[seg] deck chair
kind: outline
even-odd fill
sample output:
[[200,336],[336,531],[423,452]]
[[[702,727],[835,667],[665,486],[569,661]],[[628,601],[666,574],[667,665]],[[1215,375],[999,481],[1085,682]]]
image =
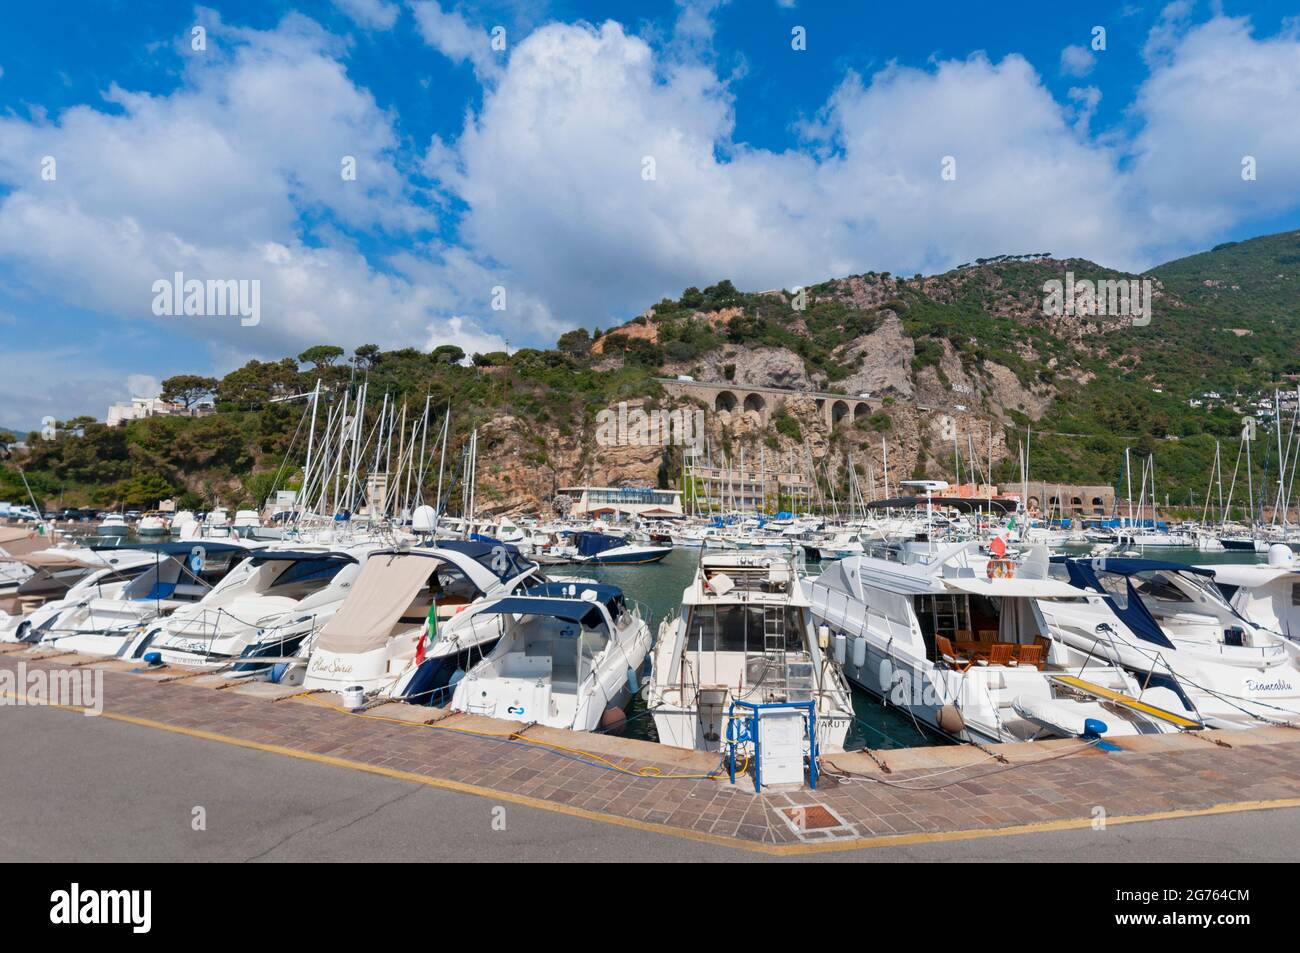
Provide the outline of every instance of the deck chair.
[[957,653],[952,644],[946,637],[936,636],[936,647],[941,660],[951,666],[958,671],[964,671],[972,665],[971,661]]
[[1018,665],[1031,665],[1037,669],[1041,669],[1044,661],[1045,655],[1043,646],[1035,644],[1036,645],[1022,645],[1018,647],[1017,658]]
[[1010,643],[994,643],[989,646],[988,663],[992,665],[1010,666],[1013,662],[1014,646]]

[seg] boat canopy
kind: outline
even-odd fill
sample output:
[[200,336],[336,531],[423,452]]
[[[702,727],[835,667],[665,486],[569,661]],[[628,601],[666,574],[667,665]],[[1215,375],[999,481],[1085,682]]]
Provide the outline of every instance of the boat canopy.
[[294,562],[311,561],[338,561],[345,564],[358,562],[355,557],[347,553],[339,551],[271,550],[257,552],[252,558],[252,564],[257,565],[274,561],[290,561]]
[[626,538],[619,536],[597,532],[574,532],[572,538],[580,556],[590,557],[606,551],[628,545]]
[[1075,567],[1095,568],[1100,571],[1111,572],[1126,576],[1155,571],[1185,572],[1207,577],[1215,575],[1211,570],[1183,563],[1133,557],[1076,557],[1054,556],[1050,558],[1053,563],[1062,563],[1071,569],[1072,579]]
[[552,617],[582,625],[588,628],[595,628],[605,621],[595,602],[582,599],[564,599],[529,596],[510,596],[486,604],[475,611],[477,615],[500,614],[527,615]]
[[103,569],[109,567],[111,563],[94,553],[78,552],[51,548],[32,552],[19,556],[8,556],[0,557],[0,562],[21,562],[35,569],[55,570],[65,568]]
[[529,587],[525,595],[587,601],[585,597],[588,592],[594,593],[594,600],[604,604],[611,617],[617,620],[625,606],[623,591],[619,587],[607,584],[587,583],[565,580],[557,580]]
[[[1212,578],[1212,574],[1189,565],[1148,559],[1099,557],[1095,559],[1060,557],[1052,557],[1052,562],[1065,564],[1071,583],[1080,589],[1090,589],[1103,596],[1117,616],[1141,639],[1166,648],[1174,648],[1173,644],[1148,610],[1133,585],[1131,576],[1146,571],[1188,572]],[[1112,593],[1098,578],[1097,572],[1113,573],[1125,577],[1126,597],[1122,606]]]
[[350,593],[333,617],[322,627],[317,643],[318,649],[339,654],[360,654],[381,648],[385,645],[393,629],[431,576],[444,562],[426,552],[373,554],[364,565]]

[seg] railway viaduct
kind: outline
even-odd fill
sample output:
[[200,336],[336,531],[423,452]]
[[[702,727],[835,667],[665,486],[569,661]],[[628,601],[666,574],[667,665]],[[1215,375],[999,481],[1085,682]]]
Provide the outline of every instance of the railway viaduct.
[[831,393],[802,391],[769,387],[747,386],[728,383],[707,383],[677,378],[657,378],[668,394],[675,397],[690,397],[702,402],[713,411],[726,411],[730,413],[749,412],[755,413],[763,424],[767,424],[788,397],[812,397],[825,422],[831,429],[844,422],[853,423],[868,416],[883,406],[881,399],[857,397]]

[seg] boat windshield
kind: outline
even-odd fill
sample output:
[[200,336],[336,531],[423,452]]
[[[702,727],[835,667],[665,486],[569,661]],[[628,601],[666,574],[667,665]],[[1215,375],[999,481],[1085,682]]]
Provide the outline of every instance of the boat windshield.
[[789,605],[774,606],[727,604],[693,606],[688,624],[688,650],[694,651],[760,654],[765,651],[765,612],[768,618],[767,631],[781,631],[783,649],[802,650],[803,608]]

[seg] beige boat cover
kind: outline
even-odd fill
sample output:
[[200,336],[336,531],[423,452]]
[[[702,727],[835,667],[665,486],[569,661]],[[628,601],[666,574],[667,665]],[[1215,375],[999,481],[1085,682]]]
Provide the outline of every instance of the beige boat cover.
[[360,654],[383,647],[391,631],[433,572],[443,564],[442,560],[425,555],[394,554],[371,556],[365,563],[349,595],[332,619],[322,628],[316,644],[317,649],[335,653]]
[[49,548],[52,544],[49,537],[38,533],[33,530],[21,527],[0,527],[0,547],[11,556],[19,556],[27,553]]
[[75,567],[90,569],[103,569],[111,564],[95,554],[51,548],[22,555],[0,557],[0,562],[20,562],[37,569],[61,569]]

